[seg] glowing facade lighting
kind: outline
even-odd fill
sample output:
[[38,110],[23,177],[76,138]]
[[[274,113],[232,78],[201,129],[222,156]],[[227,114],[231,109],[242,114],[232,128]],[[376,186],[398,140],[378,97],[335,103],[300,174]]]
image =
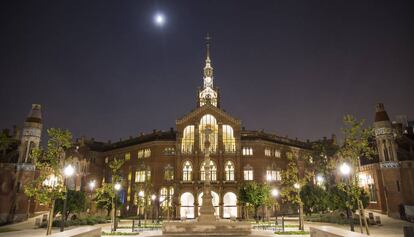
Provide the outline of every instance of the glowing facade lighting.
[[345,175],[345,176],[349,175],[351,171],[351,167],[346,163],[344,163],[340,166],[340,170],[341,174]]
[[43,186],[49,187],[53,188],[56,187],[59,181],[57,177],[55,175],[51,175],[46,179],[42,182]]
[[300,184],[298,183],[296,183],[293,185],[295,189],[300,189]]
[[152,202],[153,201],[157,198],[156,195],[153,194],[151,197]]
[[139,191],[138,195],[139,197],[143,197],[144,195],[144,191]]
[[72,176],[75,172],[75,170],[73,166],[71,165],[67,165],[64,169],[64,174],[67,178],[68,177]]
[[96,182],[97,181],[93,180],[89,182],[89,187],[91,191],[95,188],[96,184]]
[[320,174],[316,176],[317,183],[320,184],[321,184],[325,181],[324,177]]
[[279,190],[275,188],[274,190],[273,188],[271,194],[272,192],[272,196],[277,197],[279,196]]
[[116,183],[114,186],[114,188],[117,192],[118,191],[121,189],[121,184],[120,183]]

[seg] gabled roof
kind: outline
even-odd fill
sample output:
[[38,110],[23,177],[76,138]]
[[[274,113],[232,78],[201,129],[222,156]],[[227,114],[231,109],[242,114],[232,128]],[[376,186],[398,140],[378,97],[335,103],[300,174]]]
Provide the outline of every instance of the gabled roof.
[[304,149],[312,149],[312,144],[310,143],[304,142],[297,140],[287,138],[278,136],[273,134],[266,133],[262,131],[250,131],[245,130],[241,131],[241,140],[262,140],[285,145],[296,147]]
[[176,139],[176,131],[171,130],[173,131],[156,131],[152,133],[140,135],[140,136],[121,141],[113,143],[108,143],[93,141],[89,141],[85,142],[85,146],[86,144],[91,150],[96,151],[108,151],[112,150],[131,146],[149,142],[156,141],[175,141]]
[[241,124],[241,121],[237,119],[225,112],[225,111],[210,104],[206,104],[201,107],[199,107],[193,110],[189,113],[185,115],[179,119],[176,120],[176,124],[180,124],[188,122],[191,118],[204,114],[211,111],[220,115],[236,124]]

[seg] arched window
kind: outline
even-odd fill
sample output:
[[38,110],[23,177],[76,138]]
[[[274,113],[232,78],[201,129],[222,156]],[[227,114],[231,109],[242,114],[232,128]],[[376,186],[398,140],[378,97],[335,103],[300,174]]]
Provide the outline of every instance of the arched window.
[[248,180],[253,180],[253,168],[249,165],[248,165],[244,167],[244,180],[250,181]]
[[190,218],[194,218],[194,198],[193,194],[189,192],[186,192],[182,194],[180,198],[180,206],[181,204],[180,211],[180,215],[181,217]]
[[191,181],[192,179],[192,167],[190,162],[188,161],[187,160],[184,164],[183,169],[183,181]]
[[237,217],[237,197],[235,193],[231,192],[227,192],[223,197],[223,218],[230,218]]
[[168,205],[169,206],[171,207],[172,205],[172,201],[174,192],[174,188],[172,187],[166,188],[168,187],[164,187],[160,189],[160,197],[159,202],[160,200],[160,205],[164,207]]
[[271,167],[268,166],[266,169],[266,177],[267,181],[281,181],[281,177],[280,170],[277,169],[275,165],[271,165],[273,166]]
[[227,163],[226,161],[225,170],[225,180],[230,181],[234,181],[234,175],[235,177],[234,172],[235,168],[234,167],[233,162],[229,161]]
[[151,180],[151,171],[149,167],[141,166],[135,173],[135,182],[143,182]]
[[185,128],[183,131],[182,143],[181,148],[181,152],[185,154],[187,154],[192,153],[194,145],[194,125],[190,125],[186,127]]
[[234,153],[235,151],[235,141],[233,128],[229,125],[223,125],[223,139],[224,149],[226,153]]
[[215,153],[217,149],[218,133],[218,127],[216,118],[213,115],[207,114],[201,118],[199,127],[200,147],[201,151],[205,153],[205,129],[207,128],[211,129],[211,133],[209,134],[210,150],[211,153]]
[[169,164],[164,168],[164,178],[165,180],[170,181],[174,179],[174,171],[173,167]]
[[[217,168],[214,162],[210,160],[210,180],[213,181],[217,180]],[[200,170],[201,176],[201,180],[205,180],[206,179],[205,166],[205,162],[203,162]]]

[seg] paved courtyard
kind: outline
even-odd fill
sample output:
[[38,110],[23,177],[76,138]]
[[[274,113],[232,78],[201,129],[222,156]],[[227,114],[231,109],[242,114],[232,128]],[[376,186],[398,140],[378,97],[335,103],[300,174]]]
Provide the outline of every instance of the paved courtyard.
[[[414,226],[414,223],[407,222],[391,218],[381,214],[374,214],[381,216],[382,226],[370,226],[371,236],[380,237],[403,237],[403,226]],[[0,237],[38,237],[45,236],[45,228],[34,228],[34,218],[32,218],[27,221],[19,223],[0,227]],[[292,237],[299,236],[305,237],[310,235],[276,235],[270,230],[253,230],[252,236],[288,236]],[[327,225],[332,226],[348,230],[350,226],[346,225],[330,224],[327,223],[305,222],[305,229],[309,231],[309,227],[314,226],[313,227]],[[162,235],[161,230],[155,230],[153,231],[145,231],[141,232],[136,235],[127,235],[130,236],[158,236]],[[131,222],[123,220],[120,224],[121,228],[116,231],[123,232],[131,232],[131,228],[124,228],[131,226]],[[94,225],[102,228],[102,231],[110,232],[110,224],[109,223],[105,224]],[[1,232],[1,230],[6,228],[16,231],[5,232]],[[295,221],[289,221],[285,224],[297,224]],[[53,228],[53,233],[59,232],[59,228]],[[359,231],[359,225],[356,225],[354,230]],[[78,227],[70,227],[66,229],[72,229]]]

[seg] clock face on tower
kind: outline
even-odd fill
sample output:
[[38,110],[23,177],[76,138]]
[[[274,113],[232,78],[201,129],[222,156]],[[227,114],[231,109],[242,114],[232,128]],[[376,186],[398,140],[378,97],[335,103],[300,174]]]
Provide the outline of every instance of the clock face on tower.
[[212,78],[210,77],[205,77],[204,80],[204,86],[207,87],[211,87],[212,85]]

